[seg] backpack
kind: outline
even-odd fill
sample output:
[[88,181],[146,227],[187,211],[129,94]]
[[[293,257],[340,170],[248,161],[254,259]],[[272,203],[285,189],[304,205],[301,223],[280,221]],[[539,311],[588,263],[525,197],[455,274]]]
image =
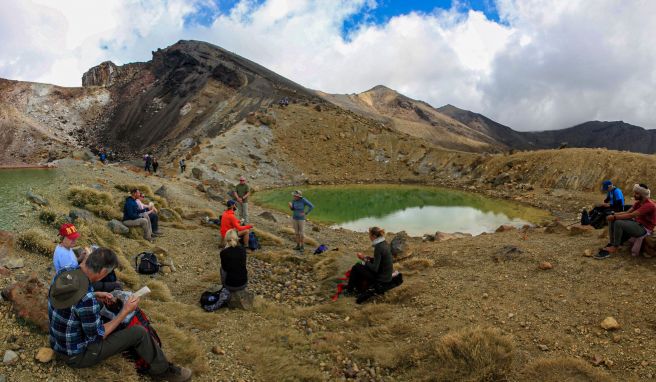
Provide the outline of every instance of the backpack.
[[593,209],[590,214],[589,216],[590,220],[590,225],[592,225],[595,229],[599,229],[604,227],[606,224],[606,218],[609,214],[610,213],[603,212],[596,209]]
[[587,210],[585,209],[583,209],[581,215],[581,219],[580,224],[583,225],[590,225],[590,217]]
[[142,252],[135,258],[135,263],[138,273],[145,274],[154,274],[158,272],[160,268],[160,264],[157,260],[157,256],[153,253],[147,252]]
[[218,292],[213,292],[207,291],[202,293],[199,303],[204,310],[208,312],[212,312],[227,305],[230,300],[231,294],[229,290],[225,288],[221,288]]
[[[149,334],[161,349],[162,343],[155,329],[151,325],[149,320],[145,313],[141,309],[137,307],[132,318],[126,326],[127,329],[133,326],[141,326],[145,328]],[[123,354],[127,357],[133,360],[138,373],[147,373],[151,366],[133,350],[128,350]]]
[[251,250],[256,250],[261,248],[261,246],[257,237],[255,233],[251,231],[249,234],[248,244],[248,248]]
[[327,246],[323,244],[321,244],[316,250],[315,248],[314,254],[317,255],[322,253],[328,250]]

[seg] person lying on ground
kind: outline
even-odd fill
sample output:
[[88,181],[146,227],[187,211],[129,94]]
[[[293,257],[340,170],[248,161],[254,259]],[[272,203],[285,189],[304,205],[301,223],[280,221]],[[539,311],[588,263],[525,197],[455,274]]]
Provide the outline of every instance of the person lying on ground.
[[303,196],[301,190],[296,190],[292,192],[293,200],[287,204],[292,212],[292,220],[297,246],[293,249],[303,251],[304,249],[304,224],[306,218],[314,208],[314,205],[305,198]]
[[94,366],[106,359],[131,348],[150,365],[148,372],[151,378],[158,381],[183,382],[191,379],[191,370],[179,367],[169,362],[157,343],[143,326],[135,326],[118,330],[119,324],[138,307],[139,298],[133,296],[125,304],[115,319],[103,324],[99,313],[101,309],[99,301],[110,305],[115,299],[110,293],[95,292],[91,284],[104,278],[118,265],[118,259],[111,250],[93,251],[78,268],[64,268],[56,276],[49,289],[48,307],[50,342],[51,347],[68,366],[75,368],[86,368]]
[[158,211],[155,207],[153,203],[145,204],[145,195],[140,190],[138,197],[136,200],[137,205],[140,210],[145,210],[145,212],[141,213],[139,217],[147,218],[150,220],[152,232],[152,236],[161,236],[163,235],[159,229],[158,222],[159,222]]
[[609,237],[610,241],[607,246],[600,251],[596,258],[605,258],[616,252],[626,239],[633,237],[640,237],[651,233],[656,225],[656,205],[650,198],[650,189],[644,184],[636,184],[633,188],[635,204],[626,212],[622,212],[610,215],[606,218],[609,224]]
[[56,247],[53,256],[53,262],[55,273],[59,272],[63,267],[76,267],[78,264],[73,248],[80,235],[76,228],[73,224],[67,223],[60,226],[59,234],[62,238],[61,242]]
[[253,227],[252,225],[241,226],[239,221],[234,213],[237,207],[237,202],[233,200],[229,200],[226,204],[227,208],[222,215],[221,220],[221,234],[222,240],[226,240],[225,239],[227,232],[231,229],[235,229],[238,235],[242,240],[243,246],[246,247],[248,246],[248,242],[250,231]]
[[126,199],[124,207],[123,224],[129,227],[142,227],[144,239],[153,242],[152,233],[152,226],[149,218],[141,217],[141,214],[148,211],[146,208],[139,209],[137,202],[140,192],[137,188],[130,191],[130,195]]
[[227,231],[225,238],[225,248],[221,250],[220,255],[221,264],[220,267],[220,272],[222,284],[225,288],[232,292],[242,290],[247,287],[248,277],[246,264],[247,258],[246,248],[239,245],[239,235],[235,229],[231,229]]
[[390,247],[384,237],[385,231],[378,227],[371,227],[368,231],[370,239],[374,248],[374,257],[367,257],[359,252],[356,256],[363,262],[354,265],[351,269],[346,292],[353,293],[363,292],[376,283],[386,283],[392,281],[393,267],[393,259]]

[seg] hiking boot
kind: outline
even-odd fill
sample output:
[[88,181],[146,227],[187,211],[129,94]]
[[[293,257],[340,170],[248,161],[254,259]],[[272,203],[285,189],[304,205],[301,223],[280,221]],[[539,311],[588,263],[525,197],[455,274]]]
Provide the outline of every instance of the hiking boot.
[[188,368],[182,367],[177,366],[169,362],[169,368],[163,373],[151,376],[151,379],[155,381],[178,382],[185,382],[191,380],[192,375],[192,371]]
[[600,250],[594,257],[594,259],[599,259],[597,260],[605,259],[611,257],[611,253],[607,251],[604,250]]
[[160,231],[157,232],[154,232],[153,231],[152,236],[156,237],[160,237],[165,235]]

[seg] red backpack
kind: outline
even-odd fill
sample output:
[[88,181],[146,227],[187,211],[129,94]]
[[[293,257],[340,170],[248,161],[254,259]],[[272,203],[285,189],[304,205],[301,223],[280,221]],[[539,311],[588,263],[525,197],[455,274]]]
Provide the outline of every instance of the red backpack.
[[[149,334],[161,348],[162,344],[160,339],[155,329],[151,325],[150,321],[146,315],[141,309],[137,307],[134,315],[130,321],[125,327],[127,328],[135,326],[142,326],[147,330]],[[134,361],[138,373],[146,373],[150,369],[150,365],[133,350],[129,350],[124,352],[124,356]]]

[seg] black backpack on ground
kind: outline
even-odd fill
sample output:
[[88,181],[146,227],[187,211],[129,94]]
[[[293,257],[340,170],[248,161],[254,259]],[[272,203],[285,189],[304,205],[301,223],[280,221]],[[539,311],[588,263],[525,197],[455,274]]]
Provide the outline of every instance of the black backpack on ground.
[[158,272],[160,268],[160,264],[157,260],[157,256],[153,253],[147,252],[143,252],[136,256],[135,263],[138,273],[145,274],[154,274]]
[[204,310],[208,312],[212,312],[217,310],[227,305],[230,300],[231,294],[229,290],[225,288],[221,288],[220,290],[215,292],[207,291],[202,293],[199,303]]
[[580,224],[583,225],[590,225],[590,217],[588,211],[585,209],[583,209],[581,215],[581,219]]
[[250,231],[252,232],[249,233],[248,246],[249,249],[255,251],[253,250],[261,249],[261,244],[260,246],[259,240],[254,232]]

